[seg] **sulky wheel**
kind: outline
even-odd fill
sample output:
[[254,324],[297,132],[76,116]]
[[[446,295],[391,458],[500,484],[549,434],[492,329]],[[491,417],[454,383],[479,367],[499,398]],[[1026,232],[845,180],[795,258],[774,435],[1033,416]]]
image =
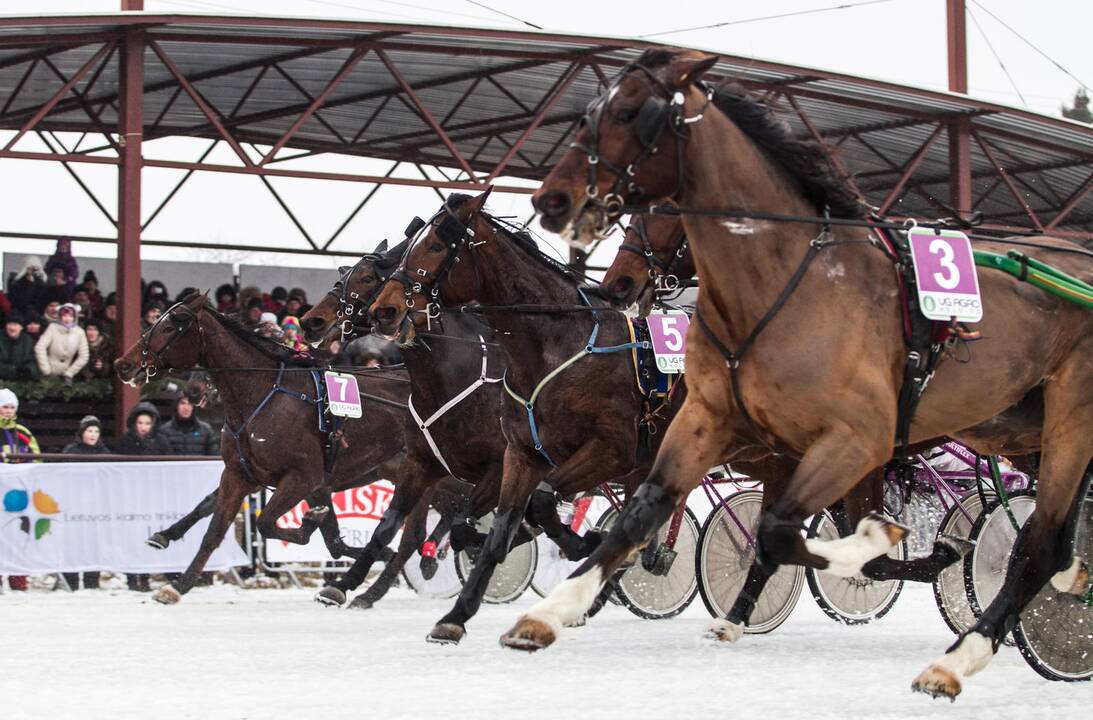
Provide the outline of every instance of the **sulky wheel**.
[[[824,613],[835,621],[850,625],[865,624],[883,617],[894,605],[903,587],[903,580],[891,580],[881,581],[869,579],[860,573],[850,578],[841,577],[810,568],[805,568],[805,575],[812,595]],[[809,537],[827,541],[839,539],[840,535],[836,523],[825,510],[815,516],[809,528]],[[888,556],[898,560],[905,560],[908,554],[906,539],[902,539],[889,551]]]
[[[512,547],[504,561],[496,567],[485,592],[484,599],[486,603],[499,604],[511,602],[520,597],[530,585],[535,574],[538,557],[538,546],[533,540]],[[468,552],[464,550],[458,553],[455,565],[461,582],[465,582],[475,564]],[[491,512],[479,519],[476,530],[481,533],[488,533],[495,515]],[[525,524],[525,528],[530,535],[531,531]]]
[[[964,570],[962,562],[955,562],[940,573],[933,584],[935,601],[944,621],[953,632],[959,636],[974,624],[975,616],[969,603],[964,581]],[[945,514],[939,525],[938,536],[947,535],[970,539],[973,524],[982,511],[982,502],[978,493],[973,491],[961,498],[958,505],[954,503]],[[989,505],[997,498],[993,493],[985,493]]]
[[[692,511],[687,507],[683,515],[674,547],[668,548],[666,541],[671,519],[660,527],[652,543],[654,548],[648,553],[640,553],[633,566],[626,570],[618,582],[615,597],[634,614],[645,619],[664,619],[675,617],[688,607],[698,592],[693,560],[699,536],[698,522]],[[608,509],[597,523],[597,529],[606,534],[617,519],[616,510]],[[650,569],[645,568],[648,561],[653,565]]]
[[[699,579],[699,592],[708,611],[714,618],[724,618],[739,594],[755,557],[755,548],[741,529],[745,527],[751,538],[755,538],[760,519],[763,493],[757,490],[745,490],[725,497],[725,506],[719,506],[710,514],[702,528],[696,560],[696,569]],[[804,567],[784,565],[779,567],[762,592],[744,632],[754,634],[770,632],[787,619],[795,606],[804,585]]]
[[[438,563],[437,571],[427,580],[421,571],[421,556],[417,553],[411,556],[404,566],[402,574],[407,583],[417,594],[427,598],[448,599],[457,595],[461,590],[462,582],[457,572],[454,555],[446,538],[439,543],[436,559]],[[441,517],[435,510],[430,509],[427,518],[427,531],[431,532]]]
[[[1058,592],[1049,582],[1022,612],[1020,621],[1013,631],[1017,646],[1028,664],[1041,675],[1049,680],[1068,681],[1089,680],[1093,675],[1093,589],[1087,587],[1084,596]],[[1087,498],[1084,502],[1077,527],[1075,554],[1089,565],[1093,560],[1093,499]]]

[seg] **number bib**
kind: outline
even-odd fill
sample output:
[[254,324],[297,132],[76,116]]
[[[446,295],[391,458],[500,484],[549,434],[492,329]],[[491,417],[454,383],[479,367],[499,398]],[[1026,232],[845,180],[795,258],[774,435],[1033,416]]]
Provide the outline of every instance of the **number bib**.
[[912,228],[907,234],[914,268],[920,308],[924,316],[931,320],[977,322],[982,319],[983,311],[976,268],[969,238],[959,231],[943,230],[939,233],[933,230]]
[[684,373],[686,336],[689,325],[689,318],[683,311],[654,311],[647,318],[647,326],[658,370],[663,373],[673,374]]
[[362,417],[362,411],[361,402],[357,379],[354,375],[328,371],[323,374],[327,392],[328,406],[332,415],[343,417],[356,418]]

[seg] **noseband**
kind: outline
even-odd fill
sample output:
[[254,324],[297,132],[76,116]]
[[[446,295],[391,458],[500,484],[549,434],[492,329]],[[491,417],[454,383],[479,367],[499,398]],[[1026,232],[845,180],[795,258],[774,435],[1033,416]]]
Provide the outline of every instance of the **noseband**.
[[[365,255],[354,265],[346,271],[331,289],[327,291],[327,295],[332,297],[339,303],[335,322],[339,327],[342,343],[348,337],[353,334],[357,327],[367,325],[367,310],[377,296],[387,278],[377,271],[375,263],[382,258],[377,255]],[[368,297],[364,298],[357,292],[349,289],[351,279],[365,262],[372,262],[377,281],[372,292]]]
[[[624,67],[603,93],[590,103],[580,122],[588,128],[589,144],[574,142],[571,147],[588,155],[588,183],[586,189],[588,200],[602,212],[607,224],[619,219],[626,203],[623,197],[624,192],[641,199],[644,192],[634,179],[642,163],[658,151],[658,143],[667,128],[676,136],[676,187],[671,196],[675,196],[681,190],[683,177],[683,142],[686,125],[699,121],[704,113],[689,118],[682,115],[685,98],[681,91],[675,91],[643,65],[632,63]],[[651,92],[641,105],[633,122],[634,130],[641,146],[636,156],[623,167],[601,157],[599,151],[600,127],[609,102],[624,80],[633,76],[641,77]],[[616,179],[606,194],[601,199],[598,188],[598,169],[601,165],[613,174]],[[713,99],[713,88],[706,88],[707,104]]]

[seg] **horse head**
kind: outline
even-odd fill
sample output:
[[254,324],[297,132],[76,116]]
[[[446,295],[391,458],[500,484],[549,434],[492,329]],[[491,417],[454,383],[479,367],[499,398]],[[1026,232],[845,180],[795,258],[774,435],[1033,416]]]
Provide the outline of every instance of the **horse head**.
[[684,183],[682,160],[688,124],[700,118],[712,93],[696,83],[717,61],[719,57],[696,52],[671,53],[659,49],[646,53],[637,62],[627,65],[602,93],[588,105],[575,139],[566,155],[556,164],[532,200],[546,230],[560,234],[573,245],[586,250],[606,232],[627,206],[653,202],[676,195]]
[[199,317],[208,303],[207,293],[195,292],[169,308],[152,326],[142,333],[140,339],[116,360],[114,367],[121,380],[136,387],[140,386],[162,371],[191,368],[199,364],[204,348],[204,343]]
[[618,309],[624,309],[637,302],[641,316],[647,315],[657,292],[671,291],[679,287],[681,280],[689,279],[695,272],[681,221],[676,216],[656,215],[637,215],[632,218],[618,252],[600,284],[600,295]]

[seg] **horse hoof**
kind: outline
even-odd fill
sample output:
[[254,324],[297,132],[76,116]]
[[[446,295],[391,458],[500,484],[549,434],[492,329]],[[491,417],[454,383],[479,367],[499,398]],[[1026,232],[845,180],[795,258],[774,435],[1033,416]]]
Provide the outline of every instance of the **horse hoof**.
[[317,524],[322,522],[330,511],[329,506],[318,506],[310,508],[304,513],[303,520],[305,522],[313,522]]
[[170,584],[166,584],[161,587],[152,595],[152,599],[157,602],[162,604],[169,605],[175,604],[179,602],[181,598],[181,594]]
[[1090,580],[1090,570],[1085,561],[1075,558],[1070,567],[1057,573],[1051,578],[1050,583],[1056,591],[1077,596],[1083,596],[1089,586]]
[[155,549],[160,550],[166,549],[170,543],[170,540],[161,533],[155,533],[145,540],[145,544]]
[[364,594],[358,596],[348,605],[347,609],[356,610],[365,610],[373,608],[373,602],[367,598]]
[[958,677],[950,671],[935,664],[923,671],[912,683],[911,690],[929,695],[935,698],[947,698],[954,702],[956,697],[961,691],[961,683]]
[[525,615],[519,618],[515,626],[500,637],[500,646],[527,652],[534,652],[550,646],[556,639],[556,632],[548,623],[536,618]]
[[326,586],[319,591],[315,596],[315,601],[322,605],[332,607],[339,607],[346,602],[346,597],[344,592],[337,588],[332,586]]
[[439,567],[439,563],[435,557],[422,557],[420,564],[420,570],[424,579],[427,580],[431,580],[436,574]]
[[[862,522],[869,520],[873,521],[885,535],[892,546],[896,545],[905,537],[909,534],[910,530],[908,526],[901,524],[876,512],[871,512]],[[870,531],[868,526],[865,526],[866,532]]]
[[939,544],[949,548],[956,553],[958,558],[964,557],[975,548],[976,543],[969,539],[955,535],[943,534],[939,534],[934,544]]
[[744,628],[743,624],[736,624],[724,619],[719,619],[711,623],[704,634],[704,638],[725,643],[734,643],[740,640],[744,633]]
[[575,621],[565,623],[564,626],[568,628],[572,628],[583,627],[587,625],[588,617],[587,615],[583,615]]
[[452,623],[439,623],[426,635],[426,642],[435,644],[456,645],[462,640],[466,633],[465,628],[459,625]]

